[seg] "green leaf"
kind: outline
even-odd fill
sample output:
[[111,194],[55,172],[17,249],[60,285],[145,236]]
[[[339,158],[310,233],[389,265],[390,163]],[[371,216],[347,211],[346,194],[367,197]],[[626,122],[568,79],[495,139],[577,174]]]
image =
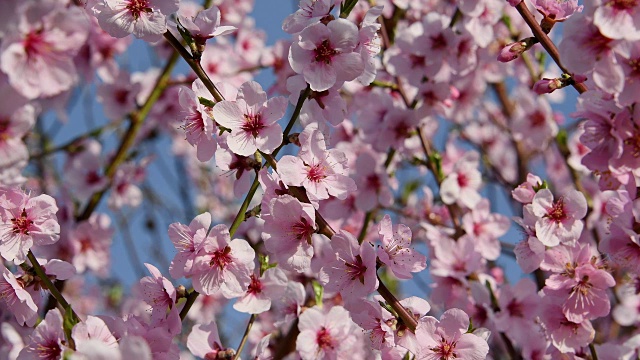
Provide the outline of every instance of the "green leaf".
[[314,280],[312,282],[313,292],[314,290],[316,304],[321,307],[322,306],[323,294],[323,287],[318,281]]
[[199,103],[210,108],[213,108],[215,104],[215,102],[209,99],[202,97],[198,97]]

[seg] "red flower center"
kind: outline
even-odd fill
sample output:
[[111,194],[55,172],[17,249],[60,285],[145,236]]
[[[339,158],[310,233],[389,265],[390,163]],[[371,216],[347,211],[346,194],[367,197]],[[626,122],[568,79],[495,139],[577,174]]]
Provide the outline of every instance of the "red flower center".
[[311,245],[311,236],[315,231],[312,224],[311,224],[302,216],[299,221],[295,223],[291,226],[291,232],[296,239],[299,240],[305,239]]
[[228,245],[224,249],[215,251],[212,256],[212,258],[210,261],[210,266],[213,266],[217,265],[221,271],[225,266],[232,262],[232,258],[230,255],[231,249]]
[[333,57],[338,53],[331,45],[328,39],[326,39],[319,45],[318,45],[314,51],[315,57],[315,62],[323,62],[327,64],[330,64]]
[[262,292],[263,286],[259,278],[256,278],[255,275],[251,275],[251,281],[248,288],[247,292],[251,294],[257,294]]
[[355,262],[351,263],[344,262],[346,267],[347,267],[346,272],[348,273],[352,280],[358,279],[364,285],[364,276],[366,272],[367,268],[363,263],[362,259],[360,255],[355,255]]
[[126,8],[130,12],[133,17],[133,18],[137,20],[142,12],[150,13],[153,11],[149,6],[149,1],[147,0],[130,0],[127,5]]
[[557,223],[560,223],[566,219],[567,219],[567,214],[564,208],[564,199],[560,198],[557,202],[553,203],[552,207],[548,210],[546,215],[544,216],[546,217]]
[[309,167],[307,174],[307,177],[310,181],[315,182],[319,182],[327,177],[325,170],[323,166],[319,164],[317,164]]
[[10,219],[13,224],[13,232],[16,234],[21,233],[25,235],[29,235],[29,231],[31,226],[33,223],[33,221],[29,219],[25,209],[23,208],[22,212],[20,216],[21,217]]
[[266,127],[262,122],[261,115],[259,114],[244,114],[245,121],[240,128],[244,131],[251,133],[254,138],[258,136],[260,131]]
[[333,342],[330,332],[324,327],[322,327],[320,331],[318,331],[316,340],[319,348],[322,349],[327,349],[325,348],[334,349]]

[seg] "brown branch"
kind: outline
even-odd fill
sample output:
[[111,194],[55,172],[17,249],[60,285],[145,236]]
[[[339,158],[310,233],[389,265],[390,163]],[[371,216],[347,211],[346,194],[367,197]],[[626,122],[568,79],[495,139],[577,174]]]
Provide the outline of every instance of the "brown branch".
[[[537,22],[532,14],[527,7],[525,1],[521,1],[516,7],[516,9],[530,28],[535,36],[543,47],[550,55],[555,62],[562,71],[567,74],[573,74],[562,65],[558,49],[542,28]],[[588,89],[584,84],[575,82],[571,85],[580,93],[585,93]]]

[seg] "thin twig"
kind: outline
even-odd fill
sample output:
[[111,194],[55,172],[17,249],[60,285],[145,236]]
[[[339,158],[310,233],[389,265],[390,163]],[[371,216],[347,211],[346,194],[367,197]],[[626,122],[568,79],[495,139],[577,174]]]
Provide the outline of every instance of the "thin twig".
[[257,317],[257,314],[252,314],[250,318],[243,336],[237,350],[233,360],[239,360],[243,349],[247,341],[249,333],[251,329],[253,324]]

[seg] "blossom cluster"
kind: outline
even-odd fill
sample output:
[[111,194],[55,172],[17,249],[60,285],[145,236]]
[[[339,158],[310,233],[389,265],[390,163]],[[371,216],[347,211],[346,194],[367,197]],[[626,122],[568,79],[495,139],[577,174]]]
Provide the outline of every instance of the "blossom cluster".
[[640,2],[621,0],[488,0],[447,2],[412,0],[299,0],[296,10],[279,18],[285,38],[272,41],[257,25],[263,3],[252,0],[212,0],[200,4],[186,0],[7,0],[0,15],[0,348],[0,359],[425,359],[523,358],[528,359],[635,359],[640,352],[640,159]]

